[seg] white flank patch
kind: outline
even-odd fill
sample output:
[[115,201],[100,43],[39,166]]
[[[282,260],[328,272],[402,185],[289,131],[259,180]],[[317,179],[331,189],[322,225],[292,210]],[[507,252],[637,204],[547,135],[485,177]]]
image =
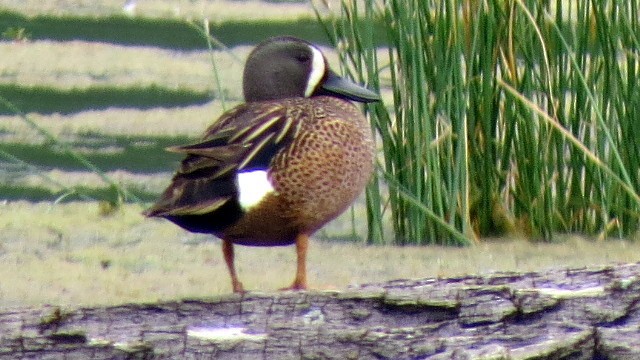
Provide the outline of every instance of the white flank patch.
[[239,202],[242,208],[246,211],[256,205],[269,193],[274,192],[274,189],[268,178],[266,170],[256,170],[254,171],[250,171],[238,173],[237,176],[239,195]]
[[324,57],[320,51],[313,46],[309,46],[312,52],[312,65],[307,84],[305,91],[305,97],[309,97],[315,90],[325,73],[325,61]]

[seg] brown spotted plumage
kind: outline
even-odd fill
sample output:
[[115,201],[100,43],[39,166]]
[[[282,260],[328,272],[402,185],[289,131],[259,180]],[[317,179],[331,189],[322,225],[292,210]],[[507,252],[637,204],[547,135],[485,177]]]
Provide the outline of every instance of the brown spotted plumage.
[[[244,75],[245,103],[227,112],[205,131],[205,135],[199,143],[169,149],[186,155],[171,183],[157,203],[145,212],[148,216],[164,217],[190,231],[214,234],[223,240],[223,251],[232,280],[234,292],[244,291],[233,266],[233,245],[272,246],[296,244],[299,265],[291,289],[306,289],[306,250],[309,236],[348,207],[365,187],[373,169],[373,145],[370,128],[364,116],[349,100],[365,102],[378,100],[376,94],[338,77],[329,68],[318,49],[300,39],[281,37],[271,39],[258,46],[248,58]],[[244,191],[253,191],[242,187],[240,177],[251,173],[263,174],[268,182],[266,189],[257,199],[243,200]],[[260,84],[267,87],[262,92]]]

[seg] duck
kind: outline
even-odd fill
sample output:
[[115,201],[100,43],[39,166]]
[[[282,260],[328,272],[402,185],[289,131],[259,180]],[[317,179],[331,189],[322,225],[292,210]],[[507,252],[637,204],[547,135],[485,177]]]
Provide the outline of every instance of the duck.
[[144,212],[145,216],[164,218],[190,232],[211,234],[221,239],[223,256],[230,276],[233,293],[245,293],[235,268],[234,246],[285,246],[295,244],[297,260],[295,277],[291,285],[281,290],[307,290],[306,259],[310,237],[320,228],[346,210],[366,187],[374,168],[374,143],[371,127],[362,112],[353,102],[368,103],[380,101],[379,94],[341,76],[330,68],[326,57],[318,47],[304,40],[288,36],[279,36],[262,41],[250,52],[244,67],[242,85],[245,102],[224,113],[206,129],[200,141],[192,144],[170,147],[167,151],[182,154],[184,158],[167,188],[153,205]]

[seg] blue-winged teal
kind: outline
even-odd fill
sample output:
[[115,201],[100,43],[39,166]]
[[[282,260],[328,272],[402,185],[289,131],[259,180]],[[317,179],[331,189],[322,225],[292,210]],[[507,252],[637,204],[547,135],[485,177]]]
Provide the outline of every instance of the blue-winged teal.
[[170,185],[156,204],[145,212],[146,216],[163,217],[192,232],[209,233],[221,238],[224,256],[231,278],[234,292],[245,291],[235,272],[233,244],[260,246],[297,245],[297,272],[290,289],[306,289],[306,254],[309,236],[346,209],[363,190],[372,172],[374,151],[370,128],[364,116],[349,100],[364,102],[379,101],[378,95],[335,74],[318,48],[302,40],[290,37],[276,37],[261,43],[249,55],[243,74],[243,91],[246,102],[225,113],[207,129],[201,142],[192,145],[173,147],[170,151],[187,154]]

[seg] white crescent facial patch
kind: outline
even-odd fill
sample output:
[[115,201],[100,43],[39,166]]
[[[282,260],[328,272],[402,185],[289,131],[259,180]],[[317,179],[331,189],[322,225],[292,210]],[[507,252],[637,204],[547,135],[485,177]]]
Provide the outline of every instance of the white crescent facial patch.
[[237,174],[237,180],[239,195],[239,202],[242,209],[246,211],[258,204],[267,194],[274,192],[274,189],[268,178],[267,172],[264,170],[255,170],[251,171],[241,172]]
[[307,84],[305,91],[305,97],[309,97],[315,90],[322,79],[325,73],[325,60],[320,50],[315,47],[310,45],[310,49],[312,53],[312,65]]

